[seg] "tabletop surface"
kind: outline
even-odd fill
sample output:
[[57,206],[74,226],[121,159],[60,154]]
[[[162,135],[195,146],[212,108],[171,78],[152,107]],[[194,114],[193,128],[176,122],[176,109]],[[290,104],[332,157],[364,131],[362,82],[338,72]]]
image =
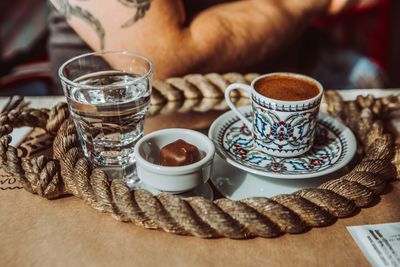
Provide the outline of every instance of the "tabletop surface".
[[[247,240],[232,240],[225,238],[206,240],[193,237],[173,235],[159,231],[143,229],[132,224],[116,221],[109,215],[99,213],[75,197],[67,197],[51,201],[47,200],[18,188],[4,190],[6,184],[11,184],[13,177],[6,175],[1,169],[0,174],[0,255],[0,266],[205,266],[358,266],[369,266],[368,262],[348,232],[346,226],[395,222],[400,222],[400,182],[392,182],[375,203],[368,208],[360,210],[354,217],[340,219],[331,226],[320,228],[314,228],[303,234],[288,234],[275,238],[255,238]],[[148,120],[146,128],[147,133],[159,128],[186,126],[197,129],[205,129],[218,113],[192,114],[187,119],[182,115],[172,116],[174,120],[167,116],[158,116]],[[61,97],[29,98],[33,107],[50,107],[64,98]],[[371,92],[378,96],[395,93],[398,91],[363,90],[343,92],[344,99],[351,99],[360,92],[365,93]],[[0,109],[5,102],[7,98],[0,98]]]

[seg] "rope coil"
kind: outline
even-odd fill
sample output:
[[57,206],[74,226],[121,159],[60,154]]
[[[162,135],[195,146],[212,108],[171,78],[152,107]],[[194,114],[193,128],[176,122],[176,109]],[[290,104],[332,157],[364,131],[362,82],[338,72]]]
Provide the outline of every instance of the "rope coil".
[[[204,238],[225,237],[239,239],[254,237],[272,237],[287,233],[301,233],[312,227],[320,227],[332,224],[336,219],[353,215],[357,209],[369,206],[384,189],[387,183],[396,178],[400,170],[400,149],[394,147],[391,135],[385,133],[381,119],[382,115],[398,108],[400,102],[399,97],[391,97],[376,99],[370,96],[358,97],[356,101],[344,102],[336,92],[327,92],[326,97],[329,112],[342,118],[347,125],[353,130],[364,148],[365,156],[355,168],[344,176],[324,183],[317,188],[300,190],[291,194],[277,196],[270,198],[257,197],[234,201],[225,198],[211,201],[201,197],[184,198],[164,193],[155,196],[144,190],[130,190],[122,179],[109,180],[105,173],[91,164],[83,155],[73,121],[69,117],[68,108],[65,103],[59,104],[50,110],[22,107],[7,113],[0,114],[0,166],[18,179],[25,190],[49,199],[53,199],[66,195],[75,195],[100,212],[110,213],[115,219],[126,222],[131,222],[141,227],[152,229],[158,229],[175,234],[188,235]],[[173,100],[186,101],[192,100],[197,101],[199,97],[203,97],[202,101],[213,98],[219,103],[223,102],[222,95],[226,85],[233,82],[250,82],[257,74],[231,74],[190,75],[183,78],[172,78],[154,83],[153,100],[166,106]],[[53,147],[53,159],[44,156],[34,157],[19,154],[17,149],[10,145],[12,129],[22,126],[38,127],[46,130],[54,138]]]

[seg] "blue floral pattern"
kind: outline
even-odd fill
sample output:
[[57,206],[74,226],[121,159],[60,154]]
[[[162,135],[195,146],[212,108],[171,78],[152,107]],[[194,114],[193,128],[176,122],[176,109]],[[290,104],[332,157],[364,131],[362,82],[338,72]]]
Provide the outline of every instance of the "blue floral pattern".
[[275,122],[272,126],[271,133],[274,137],[274,138],[280,140],[278,141],[289,140],[289,138],[293,137],[293,129],[292,125],[284,121],[279,121],[281,122]]
[[288,116],[285,120],[281,120],[275,112],[270,110],[254,106],[253,109],[256,109],[255,116],[253,121],[254,133],[254,141],[260,146],[268,150],[289,151],[299,151],[308,148],[310,143],[314,141],[314,126],[316,123],[316,118],[318,114],[318,109],[311,110],[306,112],[298,113],[294,113]]
[[[258,170],[283,174],[306,174],[319,172],[331,167],[339,161],[344,151],[344,146],[339,136],[329,124],[323,121],[318,121],[316,128],[316,141],[310,151],[305,154],[298,157],[290,158],[282,158],[270,156],[260,150],[255,146],[252,134],[240,120],[238,120],[226,129],[222,137],[222,145],[224,150],[228,156],[244,165]],[[270,134],[281,141],[291,143],[289,141],[293,134],[293,129],[292,125],[294,120],[287,120],[284,122],[280,121],[269,124],[273,126],[269,128]],[[300,135],[304,138],[309,134],[305,125],[303,131]]]

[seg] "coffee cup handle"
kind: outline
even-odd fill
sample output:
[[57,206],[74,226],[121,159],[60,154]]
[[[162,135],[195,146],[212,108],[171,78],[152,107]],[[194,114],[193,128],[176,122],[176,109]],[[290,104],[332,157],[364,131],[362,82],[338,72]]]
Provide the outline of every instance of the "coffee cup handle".
[[238,115],[238,116],[243,122],[250,131],[252,131],[252,122],[245,118],[236,107],[232,101],[230,95],[232,91],[241,89],[247,92],[250,98],[251,96],[252,87],[248,85],[239,83],[235,83],[228,86],[225,91],[225,99],[230,109]]

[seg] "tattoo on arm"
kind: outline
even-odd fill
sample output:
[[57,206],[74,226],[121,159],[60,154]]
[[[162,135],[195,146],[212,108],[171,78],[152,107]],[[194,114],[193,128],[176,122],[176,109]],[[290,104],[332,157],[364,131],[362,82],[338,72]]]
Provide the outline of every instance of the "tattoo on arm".
[[105,31],[100,21],[100,20],[93,16],[89,11],[82,8],[78,6],[72,6],[69,2],[68,0],[58,0],[58,4],[60,8],[60,12],[68,19],[72,16],[78,17],[90,25],[95,31],[99,38],[100,42],[100,48],[102,51],[105,47]]
[[136,9],[136,11],[135,15],[123,24],[122,23],[121,28],[126,28],[132,25],[145,16],[146,12],[150,9],[151,3],[152,0],[118,0],[120,3],[127,7]]
[[[69,0],[56,0],[60,12],[68,19],[73,16],[77,17],[81,19],[90,25],[95,31],[100,41],[100,48],[102,51],[105,47],[105,30],[102,25],[99,19],[98,19],[91,13],[87,10],[79,6],[74,6],[70,4]],[[153,0],[117,0],[122,4],[127,7],[136,9],[135,15],[127,21],[121,25],[121,28],[126,28],[132,25],[144,17],[146,13],[150,8],[151,2]],[[88,0],[79,0],[82,1],[90,1]]]

